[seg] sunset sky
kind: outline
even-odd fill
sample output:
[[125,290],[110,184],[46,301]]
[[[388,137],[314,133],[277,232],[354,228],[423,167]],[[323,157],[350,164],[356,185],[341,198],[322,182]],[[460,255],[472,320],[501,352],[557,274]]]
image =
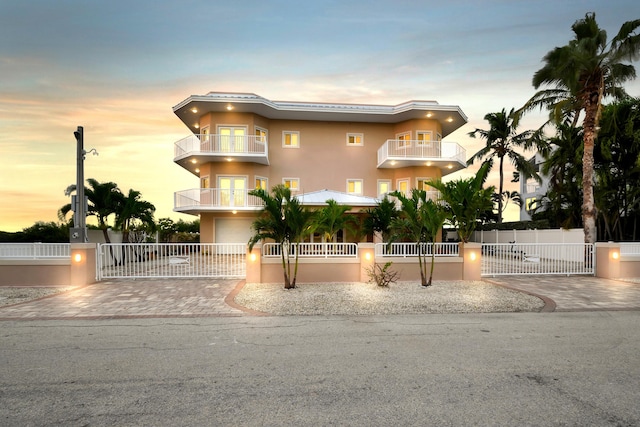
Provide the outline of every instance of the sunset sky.
[[[173,144],[190,132],[172,112],[172,107],[190,95],[203,95],[210,91],[251,92],[272,100],[396,105],[409,100],[435,100],[444,105],[459,105],[469,118],[469,123],[445,139],[462,143],[470,157],[483,143],[466,135],[477,127],[486,128],[484,114],[521,106],[535,92],[530,80],[548,51],[572,39],[571,25],[590,11],[612,39],[624,21],[640,18],[638,0],[528,0],[428,1],[382,0],[236,0],[232,1],[92,0],[17,0],[0,2],[0,231],[18,231],[39,221],[57,221],[56,211],[70,200],[64,194],[65,187],[75,183],[76,145],[73,133],[77,126],[84,126],[85,149],[95,148],[100,156],[87,156],[84,177],[115,182],[125,194],[131,187],[157,207],[156,218],[196,219],[173,211],[173,192],[199,186],[198,179],[173,163]],[[524,120],[521,131],[541,125],[545,114],[532,114]],[[640,96],[640,80],[625,86],[630,95]],[[471,167],[450,177],[467,177],[478,168]]]

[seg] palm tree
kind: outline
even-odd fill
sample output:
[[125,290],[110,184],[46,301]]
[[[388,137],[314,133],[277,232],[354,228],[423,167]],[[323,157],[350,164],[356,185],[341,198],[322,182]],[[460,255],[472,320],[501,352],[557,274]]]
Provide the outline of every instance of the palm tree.
[[429,181],[427,184],[439,191],[441,199],[444,203],[449,216],[449,220],[456,229],[461,240],[466,243],[469,239],[474,231],[480,218],[493,208],[492,195],[495,191],[495,186],[483,188],[484,182],[488,173],[489,167],[489,163],[484,163],[479,170],[475,177],[450,181],[445,183],[440,180]]
[[[391,222],[392,237],[389,244],[396,240],[406,240],[415,242],[418,255],[422,286],[427,287],[431,285],[432,281],[435,258],[434,244],[438,233],[446,219],[447,215],[443,207],[427,197],[426,191],[414,188],[411,192],[411,198],[407,197],[404,193],[396,191],[389,194],[395,197],[401,202],[400,215]],[[426,278],[426,251],[427,243],[431,243],[431,266],[429,278]]]
[[527,150],[534,147],[541,152],[546,152],[546,147],[539,131],[527,131],[520,133],[516,132],[517,125],[514,121],[514,108],[507,114],[505,109],[499,112],[486,114],[484,118],[489,124],[489,130],[484,130],[478,128],[468,134],[474,138],[478,136],[486,141],[486,145],[468,159],[467,164],[471,165],[477,160],[486,158],[484,163],[489,165],[490,170],[493,166],[494,157],[499,160],[499,188],[497,197],[498,209],[498,223],[502,222],[504,200],[511,197],[510,193],[505,194],[503,189],[504,175],[504,161],[506,157],[526,178],[533,177],[540,179],[533,166],[523,155],[516,151],[516,147]]
[[326,242],[332,242],[339,231],[344,230],[350,232],[354,232],[354,222],[353,217],[346,214],[352,207],[344,205],[339,205],[333,198],[326,201],[327,205],[321,209],[318,210],[315,216],[314,226],[315,230],[323,234]]
[[144,226],[155,227],[154,216],[155,206],[149,202],[142,200],[140,192],[130,188],[128,195],[122,198],[121,203],[117,210],[116,215],[115,224],[122,232],[122,239],[123,243],[129,243],[129,232],[136,221],[141,222]]
[[[584,118],[582,122],[583,132],[582,184],[583,190],[582,215],[586,243],[594,243],[596,239],[596,218],[593,185],[594,181],[594,146],[597,135],[600,111],[603,97],[623,98],[627,95],[620,85],[636,76],[634,65],[623,63],[637,60],[640,56],[640,34],[636,33],[640,23],[640,19],[624,22],[617,35],[608,44],[606,31],[599,27],[595,18],[595,13],[587,13],[584,19],[577,20],[572,26],[574,37],[567,45],[550,50],[544,57],[545,65],[535,73],[533,79],[533,86],[537,89],[544,85],[551,85],[551,89],[540,91],[530,100],[526,109],[544,106],[555,112],[571,112],[575,126],[580,112],[584,110]],[[556,113],[556,122],[561,114]]]
[[299,249],[295,249],[295,267],[292,275],[291,270],[290,257],[292,245],[299,244],[306,235],[312,231],[311,222],[313,218],[313,213],[300,204],[297,198],[293,197],[290,189],[281,184],[272,188],[271,194],[260,188],[252,190],[248,194],[261,198],[265,206],[257,219],[253,222],[252,227],[255,232],[249,241],[249,250],[252,250],[257,242],[269,239],[281,245],[281,255],[285,289],[295,288],[297,275]]
[[[121,203],[124,197],[118,188],[117,184],[110,182],[101,183],[90,177],[87,181],[91,187],[85,189],[85,194],[89,202],[87,214],[96,216],[99,227],[103,232],[106,244],[111,242],[108,234],[108,216],[116,214]],[[58,212],[59,219],[64,220],[66,214],[72,210],[71,204],[65,204]],[[65,191],[65,195],[69,195],[76,190],[76,185],[70,185]]]
[[383,199],[377,203],[376,207],[372,209],[367,209],[364,221],[364,229],[369,233],[377,232],[381,234],[383,242],[388,242],[390,238],[390,226],[392,222],[398,215],[394,201],[393,203],[386,195]]

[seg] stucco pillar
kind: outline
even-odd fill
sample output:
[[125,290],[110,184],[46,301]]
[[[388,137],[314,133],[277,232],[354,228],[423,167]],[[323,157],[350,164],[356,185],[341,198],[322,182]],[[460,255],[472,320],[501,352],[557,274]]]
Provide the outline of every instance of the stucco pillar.
[[459,253],[463,260],[463,280],[474,281],[481,280],[481,243],[464,243],[460,242]]
[[261,283],[261,244],[256,244],[250,252],[247,248],[246,261],[246,283]]
[[97,248],[95,243],[71,243],[71,250],[70,277],[70,285],[77,286],[82,286],[96,282],[97,275],[96,272],[96,256]]
[[620,278],[620,244],[611,242],[607,243],[601,243],[599,242],[595,244],[595,276],[602,278]]
[[372,268],[375,263],[375,243],[358,243],[358,251],[360,259],[360,282],[367,282],[370,280],[368,271]]

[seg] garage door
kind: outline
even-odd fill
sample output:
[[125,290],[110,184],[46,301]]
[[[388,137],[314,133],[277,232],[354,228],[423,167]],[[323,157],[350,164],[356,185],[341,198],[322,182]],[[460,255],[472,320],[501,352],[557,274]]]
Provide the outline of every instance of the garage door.
[[216,243],[240,243],[247,244],[252,235],[251,225],[253,221],[252,219],[238,218],[221,218],[216,219],[215,228],[215,239]]

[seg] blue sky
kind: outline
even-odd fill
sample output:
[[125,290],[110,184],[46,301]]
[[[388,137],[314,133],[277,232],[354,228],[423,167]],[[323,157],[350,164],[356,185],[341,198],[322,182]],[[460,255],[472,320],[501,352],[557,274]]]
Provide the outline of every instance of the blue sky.
[[[189,133],[170,108],[190,95],[218,91],[252,92],[272,100],[396,104],[411,100],[435,100],[442,104],[459,105],[469,118],[469,123],[446,139],[465,145],[469,157],[481,144],[466,135],[477,127],[485,128],[484,114],[522,105],[534,92],[531,79],[546,52],[572,39],[571,24],[593,10],[599,23],[613,37],[624,21],[640,18],[638,0],[581,1],[547,0],[412,1],[394,0],[353,1],[313,0],[308,1],[264,0],[211,1],[109,0],[28,0],[0,2],[0,231],[17,231],[39,220],[55,221],[57,209],[69,201],[63,190],[75,181],[75,140],[72,133],[79,124],[85,127],[85,149],[96,148],[101,155],[87,157],[84,177],[116,182],[125,193],[132,187],[158,208],[156,216],[190,220],[195,218],[173,213],[173,192],[199,186],[197,179],[173,163],[173,143]],[[521,130],[537,127],[543,120],[543,114],[531,114],[522,124]],[[625,87],[632,96],[640,96],[639,80]],[[474,173],[473,167],[451,177]]]

